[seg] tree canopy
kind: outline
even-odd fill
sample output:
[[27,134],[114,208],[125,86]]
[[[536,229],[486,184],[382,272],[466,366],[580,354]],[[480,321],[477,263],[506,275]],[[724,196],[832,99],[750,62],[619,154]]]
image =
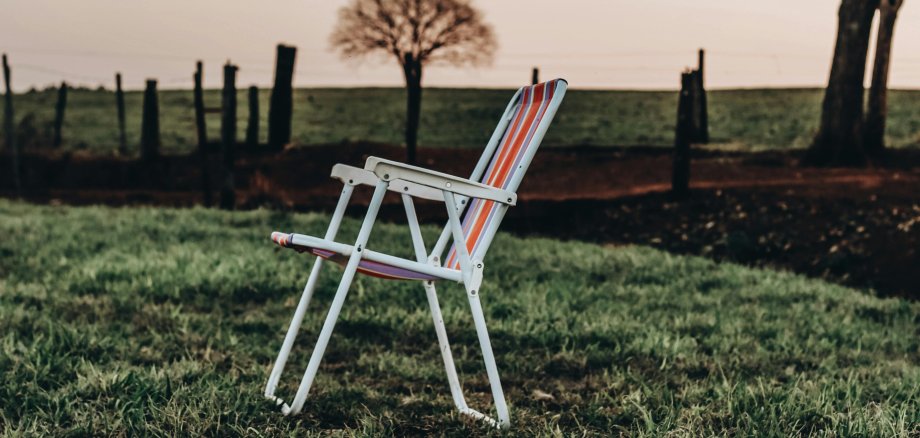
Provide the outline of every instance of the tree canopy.
[[402,64],[408,59],[420,63],[434,63],[482,65],[490,63],[497,45],[492,28],[483,21],[481,13],[466,0],[355,0],[340,10],[338,24],[331,36],[330,41],[333,47],[338,49],[344,58],[360,57],[374,53],[389,54],[396,57],[397,61]]

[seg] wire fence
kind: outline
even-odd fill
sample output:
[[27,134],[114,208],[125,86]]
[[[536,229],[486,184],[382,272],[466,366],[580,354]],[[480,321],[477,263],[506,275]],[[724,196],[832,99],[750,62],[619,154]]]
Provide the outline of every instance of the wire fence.
[[[63,80],[88,86],[109,85],[114,77],[61,69],[58,62],[35,62],[36,58],[71,58],[82,65],[103,60],[108,64],[144,59],[157,61],[159,73],[176,71],[159,79],[162,84],[172,87],[192,86],[192,67],[197,60],[203,60],[207,64],[220,65],[227,61],[226,57],[203,57],[186,54],[138,51],[65,50],[23,46],[13,46],[2,48],[14,57],[14,68],[32,73],[27,79],[27,87],[41,86]],[[592,51],[557,53],[525,52],[499,52],[495,64],[476,72],[477,78],[492,73],[519,73],[523,76],[534,66],[549,70],[575,70],[595,74],[611,74],[610,86],[617,86],[616,74],[667,75],[672,78],[688,62],[695,61],[694,52],[667,50],[651,51]],[[771,78],[778,83],[786,83],[785,79],[807,70],[811,72],[819,65],[823,70],[830,61],[831,53],[821,56],[807,53],[751,52],[723,50],[706,50],[710,61],[709,73],[717,75],[756,75],[758,79]],[[307,62],[300,62],[294,74],[298,82],[310,84],[340,81],[346,87],[349,80],[361,77],[361,73],[334,66],[311,65]],[[234,63],[241,66],[243,73],[260,75],[266,83],[272,79],[274,61],[270,56],[233,58]],[[920,57],[906,56],[892,56],[892,74],[920,77]],[[324,48],[298,48],[302,59],[332,58],[332,53]],[[17,56],[27,57],[28,62],[15,62]],[[674,81],[662,78],[669,83]]]

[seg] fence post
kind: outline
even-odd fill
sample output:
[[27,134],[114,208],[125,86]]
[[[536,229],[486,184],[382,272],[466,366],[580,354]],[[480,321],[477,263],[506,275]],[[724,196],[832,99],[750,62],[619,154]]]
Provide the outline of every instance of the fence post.
[[120,73],[116,73],[116,90],[115,95],[116,99],[117,115],[119,131],[119,154],[123,156],[127,155],[126,125],[125,116],[125,111],[124,96],[122,88],[122,77]]
[[532,85],[538,84],[539,82],[539,68],[537,67],[533,67],[532,70]]
[[2,64],[4,77],[5,89],[4,131],[5,131],[6,146],[10,149],[13,182],[17,196],[21,195],[21,187],[19,153],[19,149],[16,143],[16,134],[14,128],[13,97],[13,93],[11,89],[11,73],[6,54],[2,54]]
[[196,71],[193,76],[194,80],[194,88],[193,95],[195,116],[196,130],[199,150],[205,148],[207,144],[207,135],[205,114],[203,98],[202,75],[203,77],[203,63],[197,60],[196,67]]
[[193,76],[194,84],[193,95],[197,141],[197,149],[201,178],[201,187],[203,194],[203,203],[206,208],[212,206],[211,182],[210,171],[208,163],[208,153],[207,136],[202,80],[203,82],[203,65],[202,61],[197,61],[196,66],[196,70]]
[[701,93],[698,92],[699,84],[699,70],[690,70],[691,80],[690,84],[691,88],[690,95],[692,99],[691,108],[688,113],[691,117],[691,129],[689,139],[691,143],[702,143],[702,124],[700,107],[701,109]]
[[255,85],[249,87],[248,92],[248,101],[249,113],[246,134],[246,145],[250,150],[254,150],[258,147],[259,127],[259,94],[258,96],[259,90]]
[[149,78],[146,82],[143,104],[141,139],[141,160],[148,161],[158,158],[159,154],[160,141],[159,117],[157,87],[157,81]]
[[55,116],[53,132],[53,147],[57,148],[61,146],[62,142],[62,130],[67,98],[67,86],[66,82],[62,82],[58,91],[58,97],[55,109]]
[[296,47],[279,44],[277,48],[274,83],[271,95],[269,111],[268,142],[269,149],[276,151],[282,150],[284,146],[290,142],[291,134],[291,123],[293,102],[292,89],[293,72],[295,63]]
[[697,85],[696,93],[698,94],[699,107],[697,109],[699,121],[699,128],[700,130],[698,138],[699,142],[708,144],[710,139],[708,125],[708,107],[707,94],[705,90],[704,81],[705,50],[700,48],[698,52]]
[[223,181],[220,194],[220,205],[222,209],[232,210],[235,205],[234,178],[234,152],[236,140],[236,88],[235,83],[237,67],[228,62],[223,69],[223,82],[221,113],[221,135],[223,171]]
[[690,163],[690,145],[693,132],[693,107],[695,86],[693,82],[695,75],[691,72],[683,72],[681,76],[681,89],[679,95],[677,118],[677,124],[675,134],[675,149],[673,158],[672,181],[672,188],[671,193],[674,198],[681,199],[686,198],[689,193]]

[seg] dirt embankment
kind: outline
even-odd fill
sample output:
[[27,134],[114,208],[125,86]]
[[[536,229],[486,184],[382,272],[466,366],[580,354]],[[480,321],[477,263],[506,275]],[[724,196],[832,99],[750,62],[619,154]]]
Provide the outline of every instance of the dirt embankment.
[[[811,169],[798,167],[794,153],[741,154],[697,151],[691,169],[692,198],[677,203],[668,196],[672,157],[667,150],[651,148],[577,148],[541,149],[519,191],[520,204],[509,212],[504,229],[523,235],[540,235],[613,244],[628,243],[645,244],[677,252],[792,270],[858,287],[871,287],[883,294],[920,297],[920,155],[915,151],[894,151],[890,167],[862,169]],[[196,157],[167,157],[149,164],[116,158],[42,154],[24,156],[24,197],[30,201],[119,205],[144,204],[188,206],[202,203],[202,173]],[[371,155],[402,160],[402,148],[368,143],[297,148],[278,155],[244,153],[236,163],[237,203],[244,208],[263,206],[301,210],[329,210],[335,205],[340,185],[328,177],[332,164],[339,162],[359,166]],[[472,170],[480,151],[461,149],[422,149],[419,155],[422,166],[464,176]],[[388,220],[402,221],[402,208],[397,196],[390,197],[381,214]],[[443,219],[443,206],[421,203],[418,210],[425,221]],[[211,188],[219,188],[220,170],[216,156],[208,164]],[[13,196],[9,172],[0,175],[0,195]],[[356,191],[355,203],[367,203],[370,190]],[[1,157],[0,168],[9,169],[7,157]]]

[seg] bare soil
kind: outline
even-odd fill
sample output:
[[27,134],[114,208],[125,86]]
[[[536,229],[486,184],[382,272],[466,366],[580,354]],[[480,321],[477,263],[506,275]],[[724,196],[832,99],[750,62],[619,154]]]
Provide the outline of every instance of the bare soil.
[[[886,165],[867,168],[807,168],[799,166],[797,153],[777,152],[753,154],[695,151],[691,171],[691,197],[681,201],[669,197],[671,157],[668,149],[639,147],[623,148],[572,147],[541,149],[519,191],[519,205],[510,211],[503,228],[514,233],[613,244],[645,244],[675,252],[795,271],[856,287],[873,289],[880,294],[920,298],[920,152],[908,150],[892,151]],[[167,157],[148,163],[111,157],[43,153],[24,156],[24,199],[35,202],[77,204],[193,206],[202,202],[200,165],[195,156]],[[403,160],[405,151],[398,147],[365,143],[328,145],[292,149],[276,155],[242,153],[236,163],[237,205],[243,208],[268,207],[298,210],[332,210],[341,186],[328,177],[332,165],[338,162],[359,166],[371,155]],[[421,165],[457,175],[469,175],[479,154],[476,149],[420,149]],[[386,220],[403,221],[403,212],[398,197],[391,196],[381,213]],[[417,207],[424,221],[443,219],[443,206],[423,202]],[[15,196],[8,171],[0,175],[0,196]],[[218,188],[220,171],[217,156],[208,161],[212,188]],[[368,202],[370,190],[356,191],[356,204]],[[8,157],[0,157],[0,169],[9,169]],[[350,210],[360,216],[360,207]]]

